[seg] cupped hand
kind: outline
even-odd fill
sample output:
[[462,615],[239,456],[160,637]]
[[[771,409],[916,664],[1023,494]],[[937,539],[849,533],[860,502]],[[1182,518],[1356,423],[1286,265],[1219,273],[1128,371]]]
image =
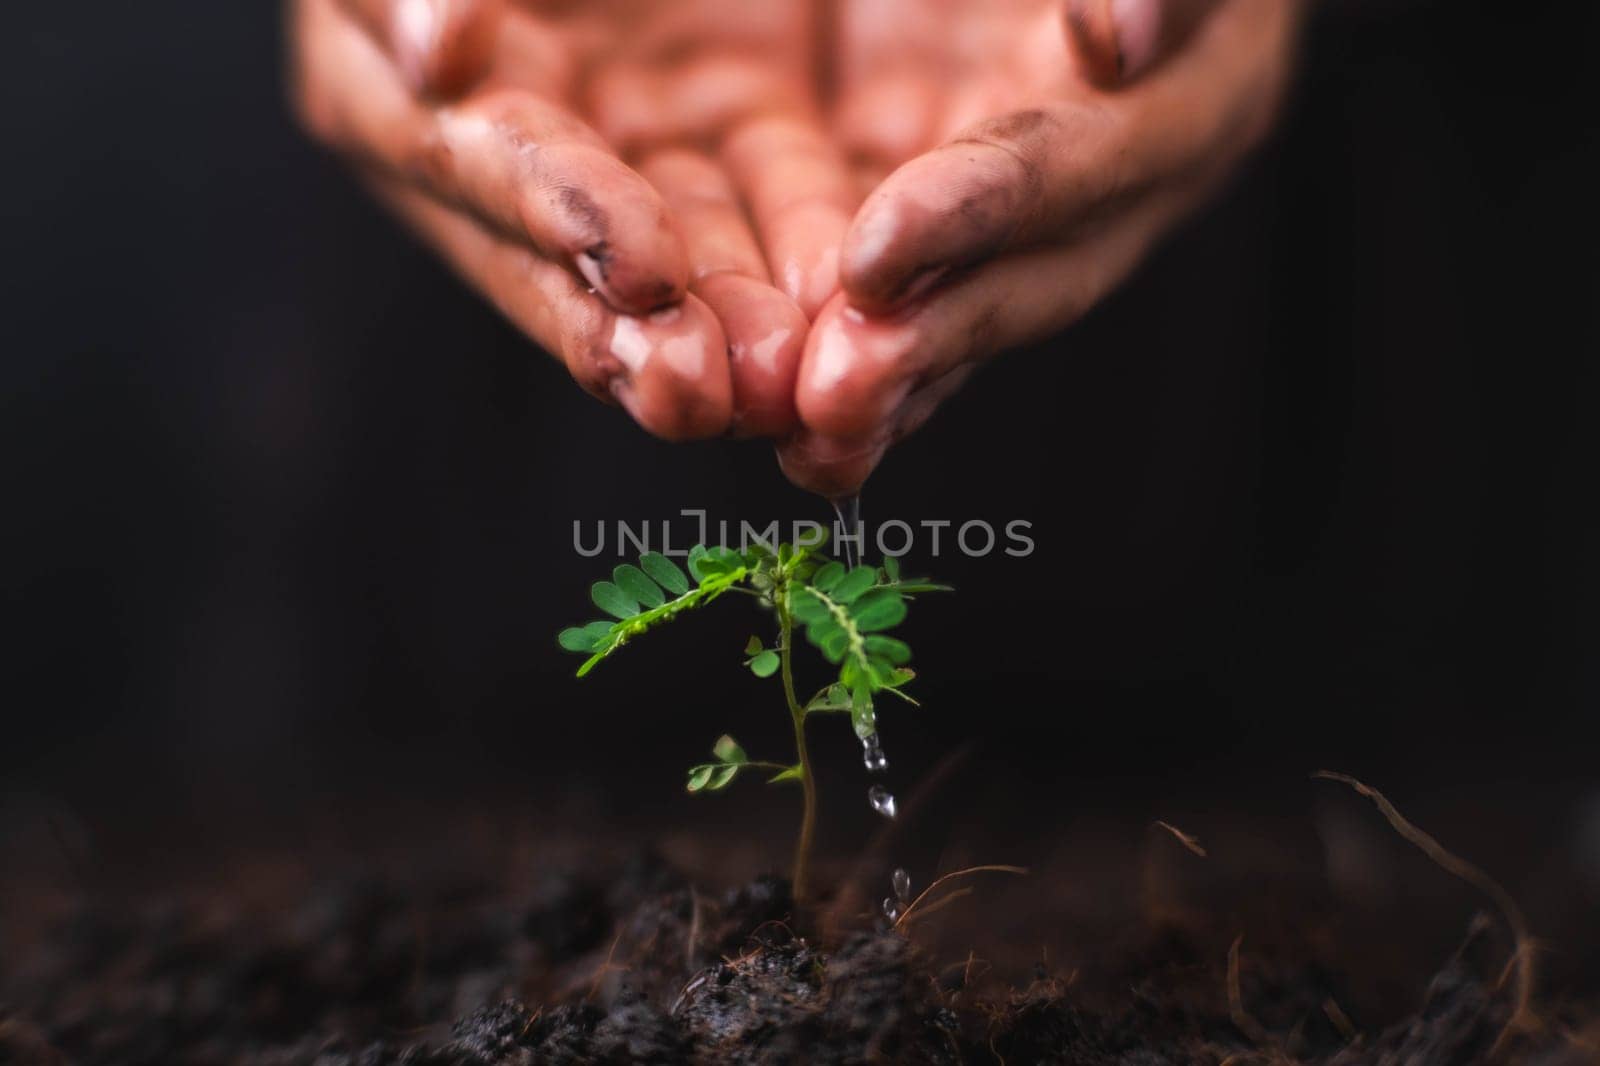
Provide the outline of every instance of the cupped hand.
[[779,447],[780,461],[793,481],[829,496],[856,490],[892,442],[917,428],[986,358],[1062,330],[1125,278],[1160,235],[1211,191],[1268,128],[1289,72],[1299,0],[843,0],[835,136],[864,173],[887,175],[867,197],[844,238],[840,260],[841,291],[818,313],[808,338],[797,381],[797,405],[804,429]]
[[986,357],[1061,330],[1118,283],[1162,232],[1206,194],[1266,129],[1287,76],[1299,0],[698,0],[294,0],[295,87],[307,125],[360,163],[376,191],[593,394],[621,402],[647,430],[671,439],[733,431],[777,437],[782,466],[798,484],[832,496],[857,489],[892,442],[922,424]]
[[560,358],[580,385],[601,398],[619,402],[648,430],[669,440],[736,432],[784,437],[795,429],[794,382],[808,319],[837,288],[837,250],[859,198],[832,142],[821,133],[813,73],[818,26],[811,5],[797,0],[589,0],[585,2],[478,0],[293,0],[291,33],[296,101],[308,128],[359,164],[374,190],[531,338]]

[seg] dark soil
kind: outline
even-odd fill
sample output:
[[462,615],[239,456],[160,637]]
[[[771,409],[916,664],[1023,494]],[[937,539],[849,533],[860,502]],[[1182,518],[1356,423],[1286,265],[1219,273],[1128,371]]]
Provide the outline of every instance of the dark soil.
[[1504,944],[1481,918],[1418,996],[1416,1013],[1384,1028],[1364,1030],[1344,1012],[1340,978],[1307,953],[1252,958],[1239,972],[1239,1011],[1230,1008],[1228,965],[1177,924],[1157,925],[1121,959],[1084,974],[1038,965],[1027,988],[985,987],[973,965],[937,966],[913,940],[881,927],[818,936],[818,919],[798,912],[782,879],[759,879],[716,896],[699,892],[667,862],[645,854],[600,878],[571,870],[550,874],[530,890],[463,881],[397,888],[382,880],[354,881],[296,894],[291,906],[243,893],[77,903],[38,923],[30,950],[8,961],[0,1006],[0,1063],[205,1063],[452,1066],[548,1063],[1058,1063],[1160,1066],[1197,1063],[1462,1064],[1499,1060],[1556,1066],[1600,1061],[1575,1024],[1546,1012],[1530,1032],[1513,1034],[1491,1054],[1512,1012]]

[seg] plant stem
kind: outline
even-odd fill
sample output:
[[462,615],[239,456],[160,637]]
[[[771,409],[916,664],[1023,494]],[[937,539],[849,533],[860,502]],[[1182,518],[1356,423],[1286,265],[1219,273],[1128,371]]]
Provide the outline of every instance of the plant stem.
[[783,688],[794,727],[797,761],[801,769],[800,777],[803,793],[803,813],[794,859],[792,877],[793,891],[796,901],[802,901],[806,898],[809,861],[813,842],[816,816],[816,792],[805,732],[805,711],[798,702],[794,687],[792,669],[792,649],[793,623],[788,607],[788,589],[784,588],[781,595],[775,598],[780,621],[781,635],[780,659]]

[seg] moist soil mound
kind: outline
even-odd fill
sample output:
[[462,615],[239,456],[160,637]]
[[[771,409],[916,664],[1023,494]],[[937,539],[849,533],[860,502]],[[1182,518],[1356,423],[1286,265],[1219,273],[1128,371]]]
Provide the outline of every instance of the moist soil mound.
[[1496,1061],[1562,1066],[1600,1061],[1572,1019],[1541,1018],[1538,1028],[1502,1035],[1513,1012],[1504,947],[1481,918],[1418,996],[1415,1013],[1380,1029],[1364,1029],[1341,1009],[1341,978],[1312,956],[1254,957],[1243,974],[1203,952],[1190,931],[1169,924],[1118,958],[1093,964],[1099,975],[1054,972],[1040,963],[1027,987],[983,987],[970,966],[936,967],[910,938],[884,925],[820,935],[821,919],[797,909],[784,880],[764,877],[717,895],[702,892],[665,861],[643,854],[602,875],[578,869],[550,873],[531,891],[462,881],[401,889],[378,879],[346,880],[261,907],[226,895],[85,901],[44,920],[26,956],[8,961],[0,994],[0,1063],[502,1066],[593,1063],[1048,1063],[1137,1066],[1305,1063],[1440,1066]]

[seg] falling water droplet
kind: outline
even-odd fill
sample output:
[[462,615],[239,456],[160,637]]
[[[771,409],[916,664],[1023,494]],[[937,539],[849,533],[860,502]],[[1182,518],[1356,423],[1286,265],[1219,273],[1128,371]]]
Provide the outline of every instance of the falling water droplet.
[[888,818],[894,818],[896,814],[896,801],[889,789],[882,785],[873,785],[868,791],[869,802],[875,811]]
[[911,893],[911,879],[907,871],[903,868],[897,868],[892,873],[891,882],[895,897],[902,902],[909,901]]
[[881,905],[882,912],[887,919],[891,922],[897,921],[900,916],[900,908],[896,899],[892,897],[885,897]]
[[865,534],[861,522],[860,495],[856,494],[831,500],[842,536],[836,536],[835,541],[847,569],[860,565]]
[[864,766],[871,773],[882,773],[888,769],[888,761],[877,732],[873,732],[861,738]]

